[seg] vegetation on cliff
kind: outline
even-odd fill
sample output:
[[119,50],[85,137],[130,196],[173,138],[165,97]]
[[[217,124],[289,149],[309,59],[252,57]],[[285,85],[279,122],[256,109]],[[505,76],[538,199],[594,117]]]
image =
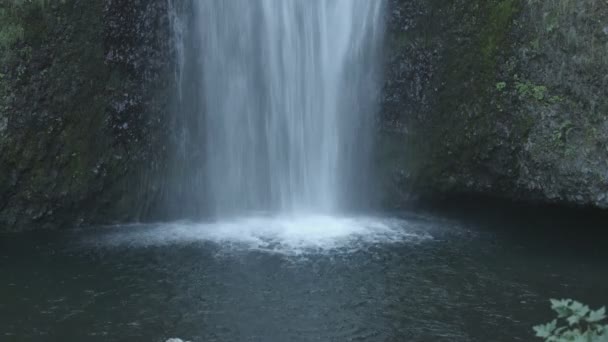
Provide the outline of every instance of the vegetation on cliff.
[[424,196],[460,193],[474,193],[520,200],[548,202],[586,206],[608,207],[608,175],[606,171],[608,156],[608,59],[608,6],[593,0],[572,1],[568,0],[529,1],[507,0],[446,2],[393,0],[390,26],[389,55],[382,122],[384,133],[381,154],[389,190],[395,189],[386,201],[399,204],[411,193]]
[[137,197],[140,188],[146,186],[146,174],[158,172],[157,161],[162,157],[164,110],[167,100],[157,94],[166,86],[169,73],[164,70],[169,61],[167,45],[164,2],[151,2],[147,4],[128,4],[118,1],[105,0],[88,2],[74,1],[49,2],[39,1],[19,1],[3,2],[0,6],[0,202],[0,225],[4,229],[21,229],[36,225],[52,227],[83,222],[100,222],[106,216],[113,219],[138,216],[149,203]]

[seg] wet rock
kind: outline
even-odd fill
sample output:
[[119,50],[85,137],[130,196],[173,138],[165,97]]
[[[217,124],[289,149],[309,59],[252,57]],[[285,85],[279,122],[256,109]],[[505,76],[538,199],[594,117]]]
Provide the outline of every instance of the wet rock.
[[154,184],[160,171],[159,166],[166,156],[162,147],[170,133],[170,118],[168,108],[170,83],[167,79],[172,60],[166,0],[143,1],[101,0],[88,1],[68,0],[64,2],[52,2],[42,7],[36,2],[19,2],[8,18],[0,18],[25,28],[22,40],[15,40],[9,49],[0,48],[2,71],[0,79],[0,209],[0,230],[19,230],[35,228],[58,228],[81,224],[111,222],[145,217],[153,204],[146,198],[156,198],[159,187]]
[[[437,1],[391,0],[387,45],[387,70],[380,122],[378,163],[387,195],[386,202],[393,206],[398,205],[403,192],[411,192],[421,196],[441,196],[446,194],[473,193],[527,201],[536,201],[606,208],[608,153],[608,77],[607,45],[591,43],[605,39],[598,36],[597,24],[608,21],[608,8],[590,0],[563,3],[507,0],[441,2]],[[412,176],[396,185],[391,175],[404,169]],[[397,134],[400,126],[408,127],[407,133]]]

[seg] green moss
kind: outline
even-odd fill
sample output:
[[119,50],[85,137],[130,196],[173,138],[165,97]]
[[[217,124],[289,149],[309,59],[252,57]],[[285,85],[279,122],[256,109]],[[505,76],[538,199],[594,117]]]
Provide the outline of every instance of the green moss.
[[482,31],[481,46],[481,52],[485,62],[491,64],[489,65],[494,67],[495,57],[501,48],[509,31],[512,21],[514,15],[518,9],[518,0],[503,0],[501,1],[490,1],[489,15],[487,19],[487,23],[485,27]]
[[393,49],[396,50],[401,50],[407,46],[408,42],[410,42],[410,38],[407,32],[400,32],[394,35],[393,36]]
[[518,94],[522,98],[531,98],[540,101],[547,99],[547,87],[543,85],[536,85],[528,81],[529,82],[516,82],[515,86]]
[[[519,8],[519,0],[494,0],[474,7],[474,18],[469,18],[471,23],[465,24],[468,30],[467,34],[474,39],[472,45],[454,46],[450,48],[451,52],[449,56],[447,86],[440,95],[441,101],[441,111],[445,113],[441,118],[442,122],[447,119],[459,125],[461,121],[452,114],[460,107],[469,116],[469,129],[479,130],[475,136],[480,137],[491,132],[485,130],[493,125],[490,115],[481,115],[496,107],[488,105],[495,89],[502,90],[508,85],[503,82],[496,82],[497,68],[497,62],[503,51],[507,51],[506,41],[512,26],[513,17]],[[477,19],[482,21],[480,27],[476,23]],[[472,8],[464,8],[465,11],[470,12]],[[455,140],[462,140],[455,136]],[[476,119],[470,120],[471,116]]]
[[[23,39],[24,34],[24,30],[22,26],[9,22],[5,22],[0,29],[0,46],[4,49],[8,49],[18,41]],[[8,20],[0,14],[0,21]]]
[[[510,54],[509,37],[513,29],[513,19],[522,6],[522,0],[488,0],[490,1],[456,2],[433,1],[434,13],[455,20],[442,29],[433,33],[444,45],[442,70],[436,73],[433,83],[442,85],[433,96],[437,100],[430,122],[421,127],[416,127],[412,131],[420,132],[419,137],[412,136],[407,143],[409,153],[407,169],[415,179],[414,183],[423,187],[431,185],[439,192],[450,191],[463,185],[451,182],[450,177],[475,172],[470,171],[471,166],[478,167],[496,157],[492,152],[496,145],[498,113],[506,112],[508,98],[498,99],[497,92],[507,94],[510,83],[497,80],[501,58]],[[532,125],[524,122],[519,130],[514,128],[515,137],[528,132]],[[416,138],[420,140],[424,146],[415,143]]]
[[[606,135],[604,129],[608,116],[608,101],[603,91],[607,86],[608,54],[604,25],[598,24],[608,13],[603,3],[591,0],[520,0],[454,1],[426,0],[421,6],[429,15],[422,21],[432,23],[438,28],[430,28],[427,34],[438,42],[432,51],[438,58],[428,61],[434,68],[429,90],[423,94],[430,104],[420,112],[411,113],[421,121],[408,126],[415,141],[403,141],[412,158],[404,169],[410,176],[418,172],[421,187],[434,188],[437,192],[466,190],[508,194],[514,189],[531,192],[542,183],[545,188],[538,190],[541,197],[548,193],[578,193],[572,184],[581,184],[581,192],[597,193],[605,178],[594,176],[605,174]],[[416,52],[429,53],[425,45],[418,43],[411,48]],[[420,28],[421,24],[414,20],[414,26]],[[424,38],[413,38],[418,42]]]

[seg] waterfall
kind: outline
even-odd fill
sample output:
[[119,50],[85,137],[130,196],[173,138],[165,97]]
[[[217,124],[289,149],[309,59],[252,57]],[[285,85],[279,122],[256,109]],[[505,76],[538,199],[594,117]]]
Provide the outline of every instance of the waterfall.
[[382,0],[194,0],[180,16],[190,16],[190,25],[184,25],[188,20],[171,16],[179,52],[179,66],[176,77],[180,83],[180,123],[182,127],[182,153],[202,156],[195,166],[186,156],[178,167],[199,169],[188,173],[182,183],[214,213],[221,216],[254,211],[307,212],[333,213],[361,205],[368,196],[371,145],[378,87],[384,4]]

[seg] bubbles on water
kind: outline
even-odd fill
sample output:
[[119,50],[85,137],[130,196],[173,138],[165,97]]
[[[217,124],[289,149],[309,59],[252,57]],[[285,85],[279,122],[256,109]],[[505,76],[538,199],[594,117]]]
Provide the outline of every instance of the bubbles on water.
[[410,228],[407,221],[397,219],[368,217],[341,217],[321,215],[289,216],[252,216],[213,222],[196,223],[190,222],[178,222],[158,224],[144,224],[124,226],[106,229],[89,241],[101,246],[118,247],[122,246],[137,247],[160,246],[206,242],[215,243],[224,249],[245,250],[253,250],[284,254],[294,255],[335,251],[344,252],[355,251],[371,245],[404,242],[414,242],[429,239],[430,235]]

